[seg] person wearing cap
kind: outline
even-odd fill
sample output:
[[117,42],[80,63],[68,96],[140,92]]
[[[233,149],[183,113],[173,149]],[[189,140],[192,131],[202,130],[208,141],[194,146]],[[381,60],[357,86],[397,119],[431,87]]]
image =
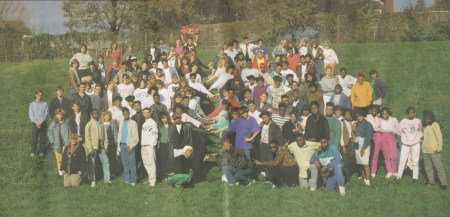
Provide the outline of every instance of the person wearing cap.
[[352,86],[351,97],[351,103],[354,110],[363,110],[367,114],[369,106],[371,105],[373,94],[373,90],[369,82],[366,81],[366,77],[364,73],[363,74],[362,72],[358,74],[357,82]]
[[108,110],[112,115],[112,119],[114,122],[115,120],[117,124],[121,122],[123,118],[122,111],[122,97],[120,96],[115,96],[112,101],[113,101],[113,106],[111,106]]
[[337,84],[334,89],[334,92],[331,96],[329,102],[335,103],[333,104],[336,106],[340,106],[343,108],[347,109],[351,109],[351,105],[349,97],[342,92],[343,90],[342,86],[339,84]]
[[124,179],[125,183],[131,183],[132,186],[135,186],[137,182],[136,169],[136,161],[135,148],[139,141],[138,127],[136,122],[130,118],[130,113],[128,108],[122,108],[122,112],[123,118],[119,123],[118,137],[117,140],[119,148],[118,147],[117,155],[122,157],[121,158],[124,170]]
[[313,155],[311,159],[315,166],[319,171],[320,177],[324,180],[325,186],[327,190],[331,191],[338,187],[340,193],[343,197],[345,194],[345,188],[344,184],[345,184],[344,178],[342,172],[342,159],[339,150],[336,145],[330,143],[328,138],[320,138],[320,145]]
[[81,182],[87,166],[85,150],[83,147],[80,147],[77,135],[71,134],[69,137],[69,141],[70,145],[64,149],[62,156],[61,165],[61,171],[64,177],[64,187],[77,187]]
[[182,150],[182,154],[174,158],[170,161],[167,182],[170,186],[178,188],[185,187],[191,187],[193,182],[191,182],[193,175],[193,163],[192,159],[193,147],[185,145]]
[[[282,135],[281,129],[273,120],[272,122],[271,113],[267,111],[261,111],[260,118],[264,121],[260,124],[262,125],[260,132],[261,132],[260,145],[260,160],[263,162],[273,161],[273,156],[271,151],[270,144],[274,143],[280,146],[284,144],[284,139]],[[271,182],[274,180],[273,173],[273,167],[267,166],[262,169],[265,173],[266,177],[266,182]]]

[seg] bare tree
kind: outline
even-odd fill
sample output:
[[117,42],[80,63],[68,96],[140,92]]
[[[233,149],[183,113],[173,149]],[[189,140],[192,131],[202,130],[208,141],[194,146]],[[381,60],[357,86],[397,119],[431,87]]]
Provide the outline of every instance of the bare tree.
[[26,7],[24,6],[22,2],[16,1],[0,1],[0,20],[16,20],[25,21],[29,18],[28,15],[28,11]]

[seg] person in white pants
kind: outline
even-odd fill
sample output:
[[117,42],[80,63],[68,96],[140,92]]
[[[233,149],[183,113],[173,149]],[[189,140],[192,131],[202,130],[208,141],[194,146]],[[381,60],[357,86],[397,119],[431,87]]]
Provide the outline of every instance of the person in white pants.
[[151,110],[148,108],[144,108],[143,114],[145,121],[142,127],[141,151],[142,159],[143,163],[148,175],[149,183],[149,187],[154,187],[156,182],[156,158],[155,149],[157,144],[158,136],[158,129],[157,124],[151,117]]
[[413,176],[413,182],[416,183],[418,179],[419,171],[420,144],[420,141],[423,135],[422,123],[416,116],[416,112],[415,107],[411,106],[406,109],[405,113],[408,117],[403,119],[400,123],[401,135],[401,139],[402,143],[399,164],[397,175],[397,179],[401,179],[402,175],[404,171],[407,160],[411,156]]

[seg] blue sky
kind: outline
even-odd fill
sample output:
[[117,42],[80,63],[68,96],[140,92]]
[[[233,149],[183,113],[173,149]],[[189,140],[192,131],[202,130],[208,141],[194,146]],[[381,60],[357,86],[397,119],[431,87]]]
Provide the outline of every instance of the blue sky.
[[[64,21],[63,12],[61,8],[63,1],[23,1],[23,3],[28,9],[30,13],[29,16],[30,18],[28,22],[29,26],[37,33],[41,33],[60,34],[64,33],[68,30],[64,26]],[[415,5],[416,0],[394,0],[394,6],[396,11],[399,11],[408,6]],[[426,4],[429,5],[435,0],[425,0]]]

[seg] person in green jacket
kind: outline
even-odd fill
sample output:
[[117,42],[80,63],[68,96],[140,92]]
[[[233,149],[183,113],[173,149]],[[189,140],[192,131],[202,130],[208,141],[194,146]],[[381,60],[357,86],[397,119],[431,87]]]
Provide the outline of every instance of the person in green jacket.
[[330,102],[327,102],[326,107],[326,116],[325,116],[328,122],[329,127],[330,131],[330,137],[331,143],[337,146],[338,147],[340,147],[341,137],[341,131],[342,125],[341,121],[339,121],[334,114],[334,103]]

